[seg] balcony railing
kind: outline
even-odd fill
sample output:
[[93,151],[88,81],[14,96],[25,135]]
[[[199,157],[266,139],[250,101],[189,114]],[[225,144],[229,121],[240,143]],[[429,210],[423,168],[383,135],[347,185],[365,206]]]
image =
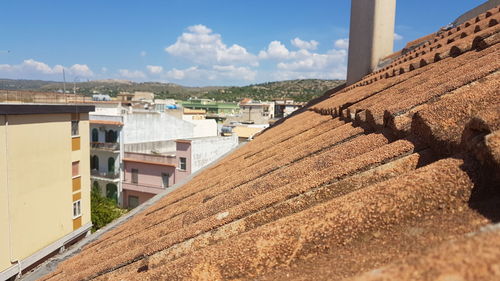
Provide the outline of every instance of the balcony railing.
[[94,149],[99,149],[103,150],[114,151],[119,150],[119,143],[109,143],[95,142],[91,142],[91,147]]
[[101,172],[97,170],[91,170],[91,175],[97,177],[112,179],[119,179],[120,175],[118,172]]

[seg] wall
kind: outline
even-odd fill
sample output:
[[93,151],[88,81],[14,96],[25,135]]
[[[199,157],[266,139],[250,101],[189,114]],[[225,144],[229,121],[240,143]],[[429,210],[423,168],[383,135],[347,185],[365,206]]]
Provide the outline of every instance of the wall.
[[131,114],[125,114],[125,120],[123,129],[124,135],[124,144],[135,143],[168,140],[172,140],[184,138],[189,138],[193,137],[193,131],[195,126],[193,124],[170,115],[166,113],[150,112],[135,112]]
[[125,208],[129,208],[128,203],[128,196],[134,196],[138,197],[140,206],[142,204],[156,195],[152,194],[141,192],[129,190],[124,190],[123,193],[124,197],[123,195],[124,200],[123,204]]
[[[40,114],[38,115],[12,115],[0,118],[0,189],[0,225],[2,230],[0,236],[0,271],[4,270],[6,265],[10,265],[8,251],[4,251],[9,237],[5,222],[10,221],[12,256],[12,260],[21,260],[40,250],[73,231],[72,206],[72,161],[79,160],[80,164],[82,203],[82,225],[90,222],[89,157],[88,114],[80,114],[80,126],[79,130],[81,143],[80,151],[71,151],[71,114]],[[10,220],[5,219],[5,206],[9,206],[8,216]],[[8,127],[4,126],[7,119]],[[9,204],[4,203],[8,200]]]
[[[190,175],[192,163],[191,162],[191,152],[192,154],[191,146],[191,142],[189,141],[185,142],[183,141],[181,142],[177,142],[176,144],[176,148],[177,168],[175,174],[176,183],[178,183]],[[186,170],[180,170],[180,161],[180,157],[182,157],[186,158]]]
[[147,153],[152,153],[153,151],[157,153],[164,153],[175,152],[176,148],[176,144],[174,140],[170,140],[172,141],[160,141],[150,142],[132,143],[126,144],[125,143],[124,148],[126,152]]
[[138,169],[138,185],[143,185],[149,187],[154,187],[164,189],[162,186],[162,182],[161,173],[167,173],[171,175],[169,179],[169,186],[174,186],[175,167],[133,162],[131,161],[125,161],[125,166],[124,170],[125,174],[124,182],[131,183],[132,169]]
[[238,145],[238,138],[236,134],[225,137],[213,137],[194,139],[191,140],[191,160],[192,164],[190,172],[194,173],[205,166],[213,162],[223,155],[228,152],[234,148]]
[[187,120],[188,122],[193,124],[194,125],[193,136],[195,138],[204,137],[217,136],[217,122],[213,119],[205,119],[203,120]]
[[11,266],[10,259],[10,248],[9,246],[11,238],[9,234],[9,221],[8,206],[7,175],[7,161],[5,127],[5,116],[0,114],[0,231],[0,254],[0,272],[7,268]]

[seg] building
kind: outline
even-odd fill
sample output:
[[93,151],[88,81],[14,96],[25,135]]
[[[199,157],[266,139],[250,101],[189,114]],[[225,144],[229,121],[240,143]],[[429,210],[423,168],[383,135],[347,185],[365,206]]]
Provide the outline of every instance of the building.
[[[91,155],[91,171],[92,187],[100,190],[102,195],[114,200],[119,206],[129,207],[129,201],[128,196],[137,190],[126,189],[122,186],[126,183],[130,188],[130,168],[127,175],[126,165],[131,166],[131,160],[142,157],[140,154],[149,154],[161,151],[166,153],[175,152],[175,140],[181,138],[189,138],[212,137],[217,136],[217,123],[212,119],[203,119],[199,118],[183,120],[182,115],[174,116],[168,112],[158,111],[136,110],[126,107],[121,107],[119,103],[110,102],[96,105],[96,111],[90,114]],[[149,194],[137,197],[140,204],[151,197],[154,192],[145,192]],[[135,206],[133,197],[131,206]],[[123,155],[129,152],[128,157]],[[146,181],[145,185],[152,184]]]
[[40,260],[88,233],[91,227],[90,204],[89,139],[89,112],[93,110],[94,106],[68,105],[0,104],[0,280],[4,280],[16,275],[35,264]]
[[[127,208],[134,208],[177,183],[181,182],[191,174],[212,163],[222,156],[236,147],[238,143],[236,134],[225,137],[212,137],[194,138],[181,140],[160,142],[151,143],[149,147],[145,143],[140,146],[136,145],[127,145],[125,155],[123,160],[124,164],[123,193],[123,206]],[[175,150],[171,151],[173,147]]]
[[91,147],[90,160],[90,164],[92,184],[92,188],[99,190],[102,195],[113,200],[117,203],[122,203],[121,193],[122,194],[121,180],[123,172],[121,168],[124,150],[123,116],[119,115],[107,115],[91,114],[90,127],[90,141]]
[[274,102],[274,117],[277,118],[281,118],[286,117],[295,111],[301,108],[305,105],[305,103],[297,102],[291,99],[275,99]]
[[[464,23],[445,32],[421,38],[417,44],[408,46],[407,51],[394,53],[386,66],[367,74],[354,83],[327,94],[316,103],[284,119],[179,188],[108,232],[57,267],[44,279],[50,281],[98,278],[105,280],[146,279],[163,280],[486,280],[499,280],[500,242],[499,208],[500,204],[500,90],[500,4],[484,13],[470,17]],[[453,19],[442,19],[446,23]]]
[[238,139],[237,135],[233,134],[229,136],[206,137],[200,138],[182,139],[176,140],[176,149],[177,167],[175,179],[178,182],[182,181],[188,176],[196,172],[202,168],[212,163],[233,149],[238,146]]
[[231,117],[231,120],[255,124],[268,124],[269,120],[274,118],[275,105],[274,102],[266,102],[256,101],[245,99],[240,102],[240,116],[236,119]]
[[227,102],[223,102],[215,101],[208,99],[190,99],[187,101],[181,102],[181,105],[185,108],[197,110],[205,110],[208,116],[220,117],[234,115],[239,113],[239,107],[237,103]]
[[123,193],[124,202],[123,206],[127,208],[134,208],[160,193],[169,187],[175,185],[176,159],[175,155],[167,154],[136,153],[132,152],[126,152],[123,160],[124,164]]

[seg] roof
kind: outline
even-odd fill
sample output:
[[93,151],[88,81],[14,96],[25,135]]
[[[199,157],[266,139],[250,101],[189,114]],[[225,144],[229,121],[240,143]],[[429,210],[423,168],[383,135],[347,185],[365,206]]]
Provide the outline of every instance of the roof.
[[499,280],[500,240],[499,226],[483,233],[480,228],[500,220],[500,89],[500,37],[499,12],[496,8],[398,57],[384,69],[368,75],[357,83],[329,95],[325,100],[303,109],[262,134],[131,219],[83,248],[78,254],[60,264],[45,280],[129,280],[311,280],[409,280]]
[[122,126],[125,125],[121,122],[115,121],[99,120],[90,120],[90,124],[105,125],[109,125]]
[[41,104],[0,104],[0,115],[11,115],[34,114],[47,114],[70,113],[87,113],[95,110],[95,106],[79,105],[63,105]]

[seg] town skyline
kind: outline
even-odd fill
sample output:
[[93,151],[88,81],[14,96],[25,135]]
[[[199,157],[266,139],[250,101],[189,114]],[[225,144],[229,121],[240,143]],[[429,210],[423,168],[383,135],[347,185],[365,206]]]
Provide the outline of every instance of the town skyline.
[[[285,6],[281,3],[269,3],[265,1],[219,1],[208,3],[201,1],[170,1],[166,3],[152,1],[142,5],[128,1],[100,3],[95,1],[76,3],[54,1],[49,5],[32,1],[4,3],[6,10],[10,12],[0,19],[0,24],[5,31],[7,40],[0,44],[0,78],[63,81],[63,68],[68,82],[111,79],[119,79],[140,82],[150,81],[172,83],[188,86],[239,86],[271,81],[314,78],[321,79],[345,79],[347,59],[349,12],[350,7],[349,0],[337,1],[334,6],[330,1],[317,0],[310,2],[291,1]],[[455,16],[481,3],[482,1],[459,2],[449,1],[411,3],[399,1],[395,31],[395,50],[400,49],[409,41],[434,31],[454,20]],[[424,22],[417,20],[425,11],[426,17]],[[433,10],[426,9],[432,5]]]

